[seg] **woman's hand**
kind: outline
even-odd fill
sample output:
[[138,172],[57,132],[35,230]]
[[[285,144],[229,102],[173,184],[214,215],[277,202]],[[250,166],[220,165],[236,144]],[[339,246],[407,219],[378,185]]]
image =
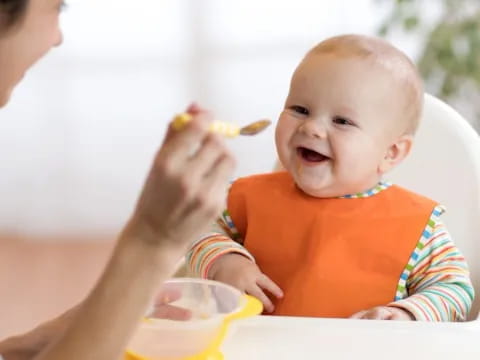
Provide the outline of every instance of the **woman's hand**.
[[[145,310],[158,288],[172,273],[177,259],[183,255],[192,240],[207,227],[221,209],[226,191],[226,186],[234,166],[233,158],[227,150],[221,138],[208,132],[208,123],[213,118],[211,114],[195,105],[186,110],[194,117],[182,131],[169,130],[162,146],[156,156],[133,215],[122,234],[105,271],[89,296],[80,307],[28,334],[0,343],[0,352],[6,359],[69,360],[89,359],[94,360],[115,359],[120,357]],[[188,310],[172,306],[165,298],[163,302],[155,302],[152,315],[165,318],[188,319],[191,315]],[[92,338],[102,345],[92,348]],[[173,295],[169,293],[169,300],[173,299]]]
[[208,132],[208,125],[213,119],[212,114],[192,104],[187,110],[194,118],[179,132],[170,127],[164,142],[156,156],[134,213],[124,233],[128,236],[164,246],[183,249],[187,247],[197,234],[201,233],[221,210],[226,192],[226,187],[234,167],[234,160],[220,136]]

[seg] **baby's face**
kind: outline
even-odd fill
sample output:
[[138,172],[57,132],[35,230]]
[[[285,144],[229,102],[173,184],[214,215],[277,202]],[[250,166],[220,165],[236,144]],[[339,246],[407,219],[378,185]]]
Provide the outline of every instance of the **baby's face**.
[[380,164],[385,157],[390,144],[398,134],[395,129],[402,118],[402,90],[388,72],[379,66],[361,58],[336,56],[331,54],[310,54],[298,67],[292,79],[290,91],[276,128],[276,144],[279,157],[286,170],[292,174],[297,185],[309,195],[320,197],[333,197],[360,192],[375,186],[381,176]]

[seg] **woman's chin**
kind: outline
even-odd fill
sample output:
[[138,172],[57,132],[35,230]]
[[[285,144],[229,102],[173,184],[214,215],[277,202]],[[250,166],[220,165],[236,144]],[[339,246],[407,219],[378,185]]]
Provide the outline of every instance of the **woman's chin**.
[[0,108],[4,107],[9,101],[10,100],[11,92],[10,90],[10,92],[2,93],[0,93]]
[[15,86],[10,86],[10,87],[2,89],[0,89],[0,108],[4,107],[9,101],[10,99]]

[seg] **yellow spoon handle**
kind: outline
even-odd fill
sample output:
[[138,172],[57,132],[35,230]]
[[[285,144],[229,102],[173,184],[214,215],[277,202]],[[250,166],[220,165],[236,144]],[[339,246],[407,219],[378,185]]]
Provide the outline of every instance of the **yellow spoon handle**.
[[[209,127],[209,131],[215,133],[222,135],[226,137],[237,137],[240,133],[240,129],[237,125],[230,123],[218,121],[213,121]],[[185,113],[181,113],[174,118],[172,125],[175,130],[181,130],[192,118],[191,114]]]

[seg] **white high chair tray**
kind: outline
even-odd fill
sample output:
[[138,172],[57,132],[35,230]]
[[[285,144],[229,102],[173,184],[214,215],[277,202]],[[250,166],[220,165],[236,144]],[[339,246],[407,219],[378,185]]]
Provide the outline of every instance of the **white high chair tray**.
[[434,323],[331,319],[262,316],[237,322],[232,328],[222,348],[226,360],[254,360],[258,359],[293,360],[313,359],[344,360],[412,360],[421,359],[450,360],[458,358],[465,360],[480,360],[480,321],[460,323]]

